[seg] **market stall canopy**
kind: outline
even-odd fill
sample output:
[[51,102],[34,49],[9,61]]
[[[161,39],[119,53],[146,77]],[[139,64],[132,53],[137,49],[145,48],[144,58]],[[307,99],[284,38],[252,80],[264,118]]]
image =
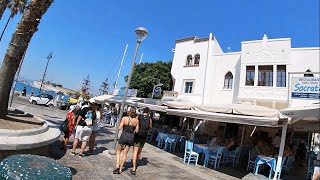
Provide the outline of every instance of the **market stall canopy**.
[[202,106],[195,106],[197,109],[208,112],[219,113],[223,113],[240,115],[253,116],[262,117],[275,118],[279,118],[279,111],[275,109],[273,109],[266,107],[248,104],[216,104],[218,105]]
[[205,120],[209,120],[219,122],[242,124],[258,126],[275,127],[279,127],[279,118],[258,117],[256,116],[235,115],[233,114],[219,113],[203,111],[199,110],[191,110],[171,109],[167,109],[167,114],[179,116],[192,118]]

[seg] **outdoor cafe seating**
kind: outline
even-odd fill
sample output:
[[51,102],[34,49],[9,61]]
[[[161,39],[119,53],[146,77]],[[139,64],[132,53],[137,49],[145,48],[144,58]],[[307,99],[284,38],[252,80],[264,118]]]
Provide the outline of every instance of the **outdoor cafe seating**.
[[193,151],[193,142],[189,141],[186,141],[185,144],[185,151],[183,161],[184,163],[188,162],[186,163],[190,164],[190,162],[194,162],[196,166],[198,164],[199,154]]
[[220,146],[215,153],[209,156],[209,159],[207,163],[207,167],[209,165],[213,165],[214,169],[219,168],[220,166],[221,159],[223,154],[223,152],[225,148],[226,147]]
[[238,146],[234,152],[229,152],[228,155],[227,159],[227,163],[231,162],[233,166],[237,166],[236,165],[239,161],[241,148],[239,147]]

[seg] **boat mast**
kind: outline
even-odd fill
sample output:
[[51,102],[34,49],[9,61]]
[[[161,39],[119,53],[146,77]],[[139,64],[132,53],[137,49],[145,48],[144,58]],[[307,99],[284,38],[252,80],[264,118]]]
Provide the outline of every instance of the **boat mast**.
[[126,44],[123,56],[121,62],[118,72],[116,81],[115,82],[113,92],[117,87],[118,81],[120,74],[123,64],[123,63],[126,53],[128,45],[129,44]]

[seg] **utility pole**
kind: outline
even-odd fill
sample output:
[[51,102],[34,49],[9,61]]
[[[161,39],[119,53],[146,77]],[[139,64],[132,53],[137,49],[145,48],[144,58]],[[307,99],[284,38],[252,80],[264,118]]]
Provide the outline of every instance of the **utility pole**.
[[49,62],[52,58],[52,53],[51,51],[47,57],[47,62],[44,73],[43,72],[43,76],[40,87],[39,94],[41,93],[42,87],[46,74],[46,73],[48,66]]

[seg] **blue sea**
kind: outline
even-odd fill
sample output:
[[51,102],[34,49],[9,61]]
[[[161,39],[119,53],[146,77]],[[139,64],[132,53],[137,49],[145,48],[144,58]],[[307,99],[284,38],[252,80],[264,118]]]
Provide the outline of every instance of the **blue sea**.
[[[34,94],[34,95],[38,95],[40,92],[40,89],[21,82],[17,82],[15,91],[19,91],[21,92],[24,88],[25,87],[26,87],[27,93],[27,95],[30,95],[33,90]],[[57,93],[53,91],[42,90],[41,92],[44,93],[46,93],[52,95],[54,97],[56,97]],[[69,95],[64,95],[64,99],[62,100],[67,101],[68,101],[69,97]],[[60,94],[59,99],[60,101],[62,97],[62,96]]]

